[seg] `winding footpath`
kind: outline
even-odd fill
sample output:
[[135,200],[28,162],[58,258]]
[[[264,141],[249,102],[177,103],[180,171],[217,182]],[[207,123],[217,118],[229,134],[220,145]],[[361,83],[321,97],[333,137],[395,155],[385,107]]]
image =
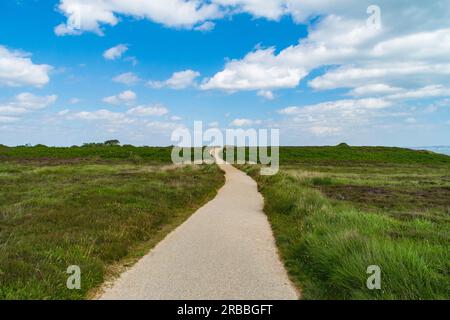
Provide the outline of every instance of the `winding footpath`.
[[201,300],[242,299],[298,299],[297,291],[289,280],[286,272],[278,256],[272,232],[266,216],[263,212],[263,198],[258,191],[255,181],[231,165],[222,163],[218,155],[220,149],[215,149],[215,159],[226,175],[226,182],[215,198],[197,211],[189,219],[170,234],[132,267],[126,271],[111,285],[105,289],[99,299],[169,299],[180,300],[184,299]]

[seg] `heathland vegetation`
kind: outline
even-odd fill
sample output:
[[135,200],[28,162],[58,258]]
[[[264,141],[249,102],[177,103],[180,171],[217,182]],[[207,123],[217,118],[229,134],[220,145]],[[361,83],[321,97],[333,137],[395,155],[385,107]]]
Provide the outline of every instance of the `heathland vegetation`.
[[[265,198],[265,211],[269,217],[280,252],[291,277],[301,290],[303,299],[448,299],[450,295],[450,215],[450,157],[425,151],[417,151],[395,148],[356,148],[343,144],[336,147],[304,147],[280,148],[281,170],[277,176],[259,176],[259,169],[249,165],[240,167],[257,180],[260,190]],[[369,290],[366,285],[367,269],[371,264],[381,267],[381,290]]]
[[[125,264],[131,263],[144,254],[170,231],[184,221],[199,207],[212,198],[224,181],[223,174],[216,166],[209,165],[189,166],[174,166],[170,161],[171,148],[120,146],[114,142],[103,144],[89,144],[82,147],[54,148],[42,146],[26,146],[11,148],[0,145],[0,299],[80,299],[88,297],[107,277],[115,274]],[[66,286],[67,267],[74,264],[81,268],[81,290],[68,290]]]
[[82,146],[73,146],[68,148],[62,147],[48,147],[44,145],[29,146],[7,147],[0,144],[0,161],[9,160],[16,160],[23,162],[37,160],[41,163],[47,161],[54,163],[58,159],[63,162],[98,161],[104,162],[121,160],[126,161],[162,163],[167,163],[171,162],[171,147],[137,147],[129,145],[120,146],[118,140],[111,140],[103,143],[87,143]]
[[[256,180],[265,199],[265,211],[271,223],[279,250],[291,277],[301,290],[303,299],[448,299],[450,295],[450,250],[450,157],[425,151],[377,147],[353,147],[344,144],[334,147],[284,147],[280,149],[281,172],[274,176],[260,176],[259,166],[247,165],[239,166]],[[132,263],[215,194],[224,181],[223,173],[214,165],[176,166],[171,164],[171,148],[120,146],[118,141],[110,141],[67,148],[54,148],[43,146],[0,147],[0,299],[80,299],[88,297],[107,278],[118,273],[123,265]],[[67,269],[68,265],[80,265],[82,272],[82,290],[66,289]],[[381,267],[381,290],[370,290],[366,287],[367,269],[371,264]]]

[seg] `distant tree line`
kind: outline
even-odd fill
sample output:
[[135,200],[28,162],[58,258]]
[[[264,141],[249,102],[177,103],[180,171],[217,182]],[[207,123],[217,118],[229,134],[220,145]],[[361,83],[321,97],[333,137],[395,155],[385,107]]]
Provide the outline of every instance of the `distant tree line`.
[[[112,139],[114,140],[108,140],[102,143],[97,143],[93,142],[89,143],[85,143],[80,147],[96,147],[115,146],[120,146],[120,141],[116,139]],[[43,144],[37,144],[33,146],[33,145],[28,143],[23,145],[19,145],[18,147],[28,147],[43,148],[47,148],[49,147]],[[7,147],[6,145],[0,144],[0,147]],[[74,145],[73,144],[72,148],[78,147],[80,146]],[[124,147],[129,147],[132,145],[124,145]]]
[[85,143],[81,146],[85,147],[102,146],[118,146],[120,145],[120,141],[116,139],[112,140],[108,140],[102,143]]

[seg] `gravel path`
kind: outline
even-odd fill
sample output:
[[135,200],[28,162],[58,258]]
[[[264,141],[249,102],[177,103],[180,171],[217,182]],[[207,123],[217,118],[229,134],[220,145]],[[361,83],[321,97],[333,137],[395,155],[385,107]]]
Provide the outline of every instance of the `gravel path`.
[[263,211],[263,199],[254,180],[232,166],[227,164],[219,164],[226,174],[226,183],[215,198],[197,211],[183,224],[170,234],[145,256],[104,291],[99,299],[191,299],[195,300],[230,299],[298,299],[298,295],[279,259],[270,226]]

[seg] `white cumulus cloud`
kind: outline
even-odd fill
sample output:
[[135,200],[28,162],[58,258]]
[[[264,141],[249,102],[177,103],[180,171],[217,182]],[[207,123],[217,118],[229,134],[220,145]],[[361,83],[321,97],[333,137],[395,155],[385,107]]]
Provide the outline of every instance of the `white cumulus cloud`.
[[302,67],[296,67],[285,62],[274,55],[275,48],[259,49],[250,53],[242,60],[234,60],[226,64],[225,69],[215,75],[206,82],[202,84],[201,88],[205,90],[212,89],[220,89],[228,91],[247,90],[265,90],[281,88],[291,88],[296,87],[301,79],[307,75],[307,71]]
[[7,115],[15,115],[22,114],[33,111],[45,108],[57,101],[57,95],[42,96],[38,96],[31,93],[26,93],[21,93],[16,96],[12,100],[5,103],[0,103],[0,114]]
[[203,23],[202,24],[195,27],[194,30],[203,32],[207,32],[212,31],[215,27],[215,23],[210,21],[207,21]]
[[149,81],[148,85],[153,88],[158,89],[162,88],[167,87],[178,90],[187,88],[196,85],[196,79],[200,76],[199,72],[188,69],[183,71],[176,72],[168,79],[164,81]]
[[261,90],[259,91],[258,91],[257,95],[264,98],[268,100],[273,100],[275,97],[272,91],[268,90]]
[[124,1],[112,0],[61,0],[58,7],[59,11],[67,17],[67,22],[58,26],[55,31],[58,35],[77,34],[86,31],[94,32],[98,34],[103,34],[102,27],[104,25],[114,26],[120,21],[119,15],[129,16],[142,19],[143,18],[171,27],[184,28],[191,28],[200,23],[222,16],[222,12],[217,4],[207,2],[198,0],[167,0],[163,1],[145,0],[128,0]]
[[110,104],[117,105],[124,103],[127,104],[134,101],[137,97],[136,93],[130,90],[127,90],[119,94],[107,97],[104,98],[103,101]]
[[[397,91],[444,84],[450,73],[450,21],[446,18],[450,13],[450,0],[437,0],[432,3],[420,1],[378,1],[382,19],[378,29],[366,23],[369,17],[365,11],[371,3],[365,0],[357,1],[349,0],[337,2],[326,0],[280,0],[266,1],[266,7],[257,6],[263,1],[239,0],[220,0],[223,5],[234,6],[239,12],[249,12],[256,16],[277,19],[284,15],[290,15],[298,22],[307,22],[311,17],[320,16],[321,18],[310,24],[308,36],[297,43],[278,51],[273,48],[257,48],[240,59],[232,59],[219,71],[204,82],[200,88],[206,90],[217,89],[231,92],[244,90],[269,91],[284,88],[295,88],[311,71],[323,68],[325,73],[308,82],[313,89],[322,90],[341,88],[351,89],[350,95],[361,96],[392,94]],[[264,11],[258,13],[256,7]]]
[[250,119],[240,118],[242,119],[234,119],[230,124],[231,126],[240,127],[252,126],[252,125],[257,123],[259,121],[255,121]]
[[165,115],[169,113],[168,109],[164,107],[159,105],[154,105],[156,106],[139,106],[131,109],[127,111],[127,114],[130,115],[143,117],[148,116],[161,116]]
[[31,59],[29,54],[17,51],[12,51],[3,46],[0,45],[0,85],[13,86],[11,87],[26,86],[32,86],[41,87],[45,85],[49,82],[49,73],[52,69],[51,66],[44,64],[34,64]]
[[119,75],[113,78],[113,81],[119,83],[124,84],[130,86],[135,84],[140,81],[140,78],[135,74],[131,72],[127,72]]
[[105,109],[99,109],[101,110],[89,111],[84,111],[73,113],[64,114],[67,118],[72,120],[75,119],[87,121],[96,121],[107,122],[113,124],[128,124],[133,123],[133,119],[128,118],[124,113],[118,112],[113,112],[109,110]]
[[103,57],[108,60],[115,60],[121,58],[124,53],[128,50],[128,46],[123,44],[120,44],[107,50],[103,53]]
[[387,110],[394,106],[391,101],[380,99],[369,98],[367,99],[350,99],[331,101],[299,107],[295,106],[290,107],[277,111],[282,115],[287,116],[287,120],[280,125],[280,127],[293,127],[317,136],[332,136],[344,132],[352,132],[352,128],[360,128],[369,125],[373,120],[388,114]]

